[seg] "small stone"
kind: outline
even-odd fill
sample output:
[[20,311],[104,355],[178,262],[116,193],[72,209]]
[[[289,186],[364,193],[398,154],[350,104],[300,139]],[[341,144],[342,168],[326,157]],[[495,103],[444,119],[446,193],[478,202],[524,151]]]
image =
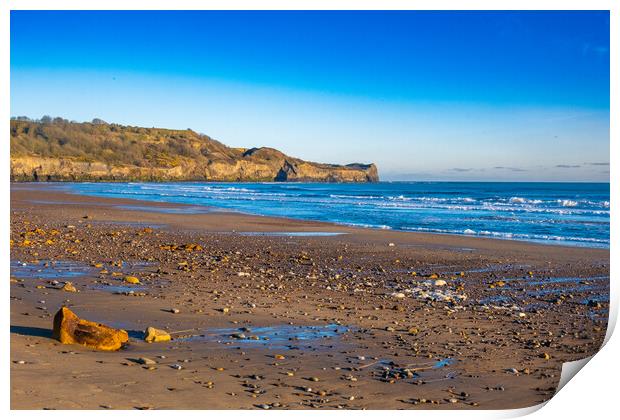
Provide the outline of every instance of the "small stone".
[[552,357],[547,353],[543,353],[539,355],[539,357],[544,359],[547,360],[548,360]]
[[62,288],[63,291],[68,292],[74,293],[78,291],[72,284],[71,282],[66,282]]
[[140,280],[136,277],[132,276],[126,276],[125,275],[124,280],[126,283],[135,284],[140,284]]
[[178,364],[174,364],[170,366],[172,368],[176,370],[180,370],[184,368],[180,365]]
[[448,283],[445,280],[439,279],[434,282],[434,284],[435,286],[440,287],[444,286]]
[[145,357],[141,357],[137,359],[136,362],[143,365],[153,365],[157,364],[157,362],[151,359]]
[[157,329],[153,327],[148,327],[145,332],[144,340],[150,343],[155,342],[159,342],[170,341],[171,337],[169,333],[163,330]]
[[168,311],[174,314],[176,314],[180,313],[180,310],[176,308],[172,308]]

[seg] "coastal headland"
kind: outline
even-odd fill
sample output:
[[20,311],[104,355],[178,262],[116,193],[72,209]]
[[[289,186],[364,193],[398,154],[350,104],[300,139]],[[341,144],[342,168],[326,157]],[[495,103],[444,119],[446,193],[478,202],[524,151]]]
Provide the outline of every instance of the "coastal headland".
[[341,165],[310,162],[295,158],[269,147],[231,148],[206,135],[197,133],[190,129],[180,130],[126,126],[108,123],[96,119],[90,123],[71,122],[61,118],[39,120],[11,119],[11,181],[237,181],[320,182],[375,182],[379,180],[377,165],[356,163]]

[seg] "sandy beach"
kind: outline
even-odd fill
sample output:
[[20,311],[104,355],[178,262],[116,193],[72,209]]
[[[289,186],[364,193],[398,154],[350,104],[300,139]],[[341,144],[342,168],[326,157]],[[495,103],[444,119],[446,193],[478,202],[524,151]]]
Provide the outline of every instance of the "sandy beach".
[[[11,409],[500,409],[528,407],[550,399],[556,390],[562,363],[596,354],[605,335],[609,302],[609,250],[534,244],[516,241],[355,228],[324,223],[255,216],[203,207],[79,196],[56,191],[43,184],[11,184]],[[52,318],[63,304],[83,318],[129,331],[130,345],[116,352],[95,351],[78,345],[63,345],[51,338]],[[174,333],[172,342],[146,343],[141,334],[150,325]],[[73,294],[60,289],[69,280],[79,291]],[[140,286],[122,282],[127,274],[140,279]],[[139,364],[139,358],[152,359],[155,365]]]

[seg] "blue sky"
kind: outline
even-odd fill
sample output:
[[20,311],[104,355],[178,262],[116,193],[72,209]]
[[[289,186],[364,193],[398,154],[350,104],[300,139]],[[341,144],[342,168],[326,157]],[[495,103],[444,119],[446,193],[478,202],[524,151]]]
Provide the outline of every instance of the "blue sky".
[[304,159],[332,163],[376,162],[383,180],[514,180],[607,181],[609,177],[609,16],[607,12],[213,12],[122,12],[12,11],[11,16],[11,115],[38,117],[45,114],[83,121],[97,117],[122,124],[195,129],[234,147],[270,146]]

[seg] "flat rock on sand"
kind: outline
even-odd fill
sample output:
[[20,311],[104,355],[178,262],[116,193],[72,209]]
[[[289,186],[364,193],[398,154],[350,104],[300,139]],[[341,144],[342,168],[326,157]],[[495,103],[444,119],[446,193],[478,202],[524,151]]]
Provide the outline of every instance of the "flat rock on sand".
[[128,341],[128,335],[126,331],[112,328],[98,323],[81,319],[69,309],[64,306],[55,314],[53,325],[53,332],[52,337],[64,344],[79,344],[99,350],[112,351],[120,349],[122,345]]

